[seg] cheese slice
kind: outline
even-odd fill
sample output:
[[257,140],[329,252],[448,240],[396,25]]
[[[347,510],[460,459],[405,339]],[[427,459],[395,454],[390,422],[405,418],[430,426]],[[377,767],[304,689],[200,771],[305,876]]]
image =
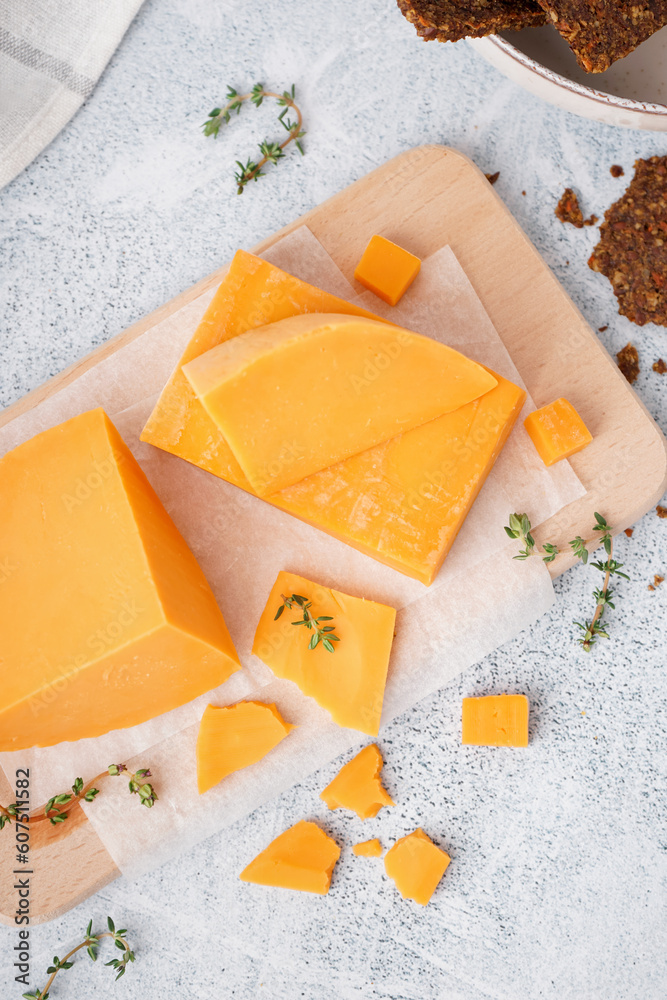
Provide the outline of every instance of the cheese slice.
[[[435,578],[468,512],[509,435],[525,398],[525,391],[493,372],[497,385],[475,401],[363,453],[354,456],[266,498],[268,502],[325,531],[366,554],[428,585]],[[181,366],[214,346],[257,326],[289,316],[315,312],[342,312],[373,318],[370,314],[307,284],[252,255],[240,250],[144,428],[142,439],[183,458],[250,493],[254,492],[224,438],[204,409],[181,371]]]
[[451,860],[449,855],[439,847],[419,828],[412,833],[398,840],[387,853],[384,861],[386,873],[395,883],[398,890],[403,897],[411,899],[422,905],[426,905],[429,901],[446,870]]
[[380,841],[376,838],[370,840],[358,843],[352,847],[353,854],[357,856],[366,857],[379,857],[382,853],[382,846]]
[[100,408],[74,418],[22,444],[0,460],[0,548],[8,570],[0,595],[0,750],[8,751],[98,736],[111,730],[135,725],[182,704],[223,683],[240,665],[221,612],[200,567],[110,420]]
[[319,796],[331,810],[342,808],[355,811],[361,820],[375,817],[383,806],[393,806],[394,802],[383,787],[380,774],[383,764],[382,756],[379,749],[375,744],[371,744],[360,751],[353,759],[343,766],[339,773]]
[[290,486],[308,476],[470,402],[492,389],[498,382],[486,369],[437,341],[383,322],[339,314],[317,314],[291,317],[242,334],[214,348],[183,366],[183,371],[203,406],[224,436],[255,492],[262,496]]
[[314,893],[323,895],[328,893],[334,867],[340,856],[340,847],[317,824],[307,821],[300,821],[280,835],[245,868],[240,876],[241,881]]
[[[306,695],[314,698],[339,725],[356,729],[371,735],[378,735],[396,612],[388,606],[350,596],[312,582],[292,573],[280,571],[257,627],[252,650],[277,676],[295,682]],[[293,594],[302,596],[312,603],[311,613],[316,617],[331,617],[322,627],[333,627],[340,641],[336,642],[333,654],[319,644],[313,650],[308,647],[313,633],[304,626],[291,624],[303,617],[297,608],[287,609],[277,621],[275,617],[285,598]]]
[[198,788],[199,794],[203,794],[231,774],[261,760],[285,738],[294,727],[284,721],[275,704],[269,704],[253,701],[244,701],[227,707],[207,706],[201,720],[196,747]]

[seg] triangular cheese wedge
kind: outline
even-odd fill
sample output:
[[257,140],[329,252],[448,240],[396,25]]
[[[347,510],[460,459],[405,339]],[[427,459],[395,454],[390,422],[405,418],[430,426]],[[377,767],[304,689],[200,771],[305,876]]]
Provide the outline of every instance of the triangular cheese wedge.
[[[523,405],[525,391],[492,371],[498,384],[489,392],[457,410],[311,476],[267,498],[270,503],[327,532],[376,559],[427,584],[433,581],[478,493],[499,454]],[[219,429],[204,409],[182,371],[182,366],[215,346],[252,329],[293,315],[332,312],[378,319],[371,314],[302,281],[248,253],[239,250],[143,431],[141,439],[181,457],[248,492],[254,492]]]
[[313,822],[301,821],[281,834],[244,869],[240,876],[241,881],[314,893],[323,895],[328,893],[334,867],[340,856],[340,849],[333,839]]
[[340,770],[338,774],[319,796],[331,810],[342,808],[355,811],[361,820],[375,817],[382,807],[395,805],[393,801],[384,788],[380,776],[383,760],[379,749],[374,743],[363,749]]
[[492,389],[498,382],[486,369],[438,341],[380,321],[332,313],[291,317],[239,335],[182,366],[183,371],[200,401],[225,438],[255,492],[262,497],[288,487],[317,472],[463,406]]
[[[289,572],[280,572],[274,585],[256,631],[252,650],[277,676],[295,682],[305,694],[315,699],[340,726],[354,728],[373,736],[378,734],[396,614],[395,609],[381,604],[350,596],[312,582]],[[290,599],[293,594],[312,602],[309,612],[315,617],[323,617],[322,628],[332,628],[339,641],[334,641],[331,653],[321,641],[313,650],[309,645],[314,633],[304,626],[291,624],[304,616],[298,607],[286,608],[276,621],[276,616],[285,598]]]
[[201,720],[196,746],[198,790],[201,795],[217,784],[227,776],[260,760],[282,741],[294,727],[284,721],[276,706],[254,701],[244,701],[225,707],[207,706]]

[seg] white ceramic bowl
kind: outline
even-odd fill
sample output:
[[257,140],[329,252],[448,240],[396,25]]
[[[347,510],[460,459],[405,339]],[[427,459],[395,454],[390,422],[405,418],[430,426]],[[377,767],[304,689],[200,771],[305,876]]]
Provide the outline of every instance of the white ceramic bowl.
[[481,55],[510,78],[537,95],[576,114],[619,126],[667,132],[667,28],[656,33],[627,57],[618,61],[603,74],[588,74],[579,67],[569,47],[554,28],[547,26],[469,40]]

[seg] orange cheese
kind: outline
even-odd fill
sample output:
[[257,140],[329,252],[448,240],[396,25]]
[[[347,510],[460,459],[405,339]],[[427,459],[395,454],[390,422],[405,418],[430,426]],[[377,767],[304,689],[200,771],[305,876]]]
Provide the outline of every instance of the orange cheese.
[[436,845],[419,827],[413,833],[398,840],[387,853],[384,861],[386,873],[394,882],[402,897],[412,899],[422,905],[426,905],[429,901],[446,870],[450,862],[450,856]]
[[393,806],[394,802],[383,787],[380,776],[383,760],[380,751],[376,745],[372,744],[363,749],[350,761],[344,766],[330,784],[325,788],[320,797],[331,810],[342,808],[355,811],[361,820],[374,817],[383,806]]
[[284,739],[294,727],[284,721],[275,705],[252,701],[246,701],[225,707],[207,706],[201,720],[196,747],[197,763],[198,790],[201,795],[232,773],[259,761]]
[[242,881],[315,893],[323,895],[328,893],[334,867],[340,856],[340,849],[333,839],[313,822],[301,821],[281,834],[244,869],[240,876]]
[[571,403],[564,398],[559,398],[550,404],[534,411],[525,418],[524,425],[540,456],[547,467],[562,459],[569,457],[585,448],[592,440],[592,435]]
[[[257,627],[252,650],[277,676],[295,682],[306,695],[314,698],[342,726],[358,729],[370,735],[378,735],[385,685],[395,623],[395,608],[351,596],[314,583],[294,574],[283,571],[279,573]],[[336,642],[333,653],[327,651],[321,642],[314,650],[308,647],[313,633],[304,626],[292,625],[303,616],[293,608],[274,620],[284,598],[293,594],[301,595],[313,603],[311,612],[315,617],[330,616],[332,620],[323,627],[333,627],[340,641]]]
[[379,857],[382,853],[382,846],[379,839],[375,838],[370,840],[353,845],[352,850],[356,856],[369,857]]
[[261,496],[276,492],[342,460],[454,410],[489,391],[498,383],[486,369],[436,340],[375,320],[334,313],[296,316],[241,334],[185,364],[182,369],[198,398],[223,435],[255,492]]
[[[270,503],[327,532],[376,559],[428,585],[434,579],[478,493],[508,437],[526,396],[523,390],[492,372],[499,384],[473,402],[361,454],[353,456],[267,498]],[[371,315],[308,285],[249,254],[239,251],[184,355],[181,364],[247,330],[286,316],[321,311],[367,316]],[[254,492],[224,438],[201,405],[179,366],[166,386],[141,437],[250,492]]]
[[464,698],[462,706],[462,743],[471,745],[524,747],[528,745],[528,726],[529,708],[528,699],[523,695],[504,695],[475,698]]
[[8,570],[0,598],[0,750],[7,751],[97,736],[112,730],[132,726],[182,704],[223,683],[238,667],[238,658],[216,601],[198,564],[111,421],[100,408],[74,418],[22,444],[0,460],[0,550]]
[[369,242],[354,272],[354,277],[364,286],[390,305],[395,306],[419,273],[421,265],[420,259],[382,236],[374,235]]

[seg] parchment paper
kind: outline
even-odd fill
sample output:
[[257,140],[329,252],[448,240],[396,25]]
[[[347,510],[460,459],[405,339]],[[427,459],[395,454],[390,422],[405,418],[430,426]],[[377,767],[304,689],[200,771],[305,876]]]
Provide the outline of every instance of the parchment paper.
[[[334,725],[328,714],[290,682],[279,680],[250,652],[254,629],[278,571],[285,568],[347,592],[391,604],[399,610],[383,714],[384,724],[535,621],[554,600],[549,574],[540,559],[516,562],[502,527],[512,510],[526,510],[535,526],[586,492],[566,461],[546,470],[522,426],[523,417],[534,407],[530,399],[435,582],[428,588],[180,459],[139,441],[139,434],[161,390],[213,295],[211,290],[94,367],[65,388],[0,430],[0,454],[66,418],[98,405],[104,406],[144,469],[162,501],[199,560],[221,606],[244,667],[222,687],[145,724],[92,739],[0,755],[0,765],[9,776],[18,767],[30,766],[33,801],[40,802],[69,786],[77,775],[86,780],[117,762],[151,767],[160,802],[152,810],[127,808],[127,789],[122,779],[107,779],[97,800],[83,808],[120,870],[133,876],[149,870],[238,819],[350,747],[365,741],[363,734]],[[521,378],[453,253],[446,247],[424,262],[419,278],[394,310],[369,293],[357,296],[319,242],[304,226],[272,247],[265,257],[295,275],[452,346],[522,385]],[[195,744],[198,721],[207,702],[222,705],[250,697],[275,702],[287,720],[300,726],[263,761],[232,776],[200,798],[196,789]]]

